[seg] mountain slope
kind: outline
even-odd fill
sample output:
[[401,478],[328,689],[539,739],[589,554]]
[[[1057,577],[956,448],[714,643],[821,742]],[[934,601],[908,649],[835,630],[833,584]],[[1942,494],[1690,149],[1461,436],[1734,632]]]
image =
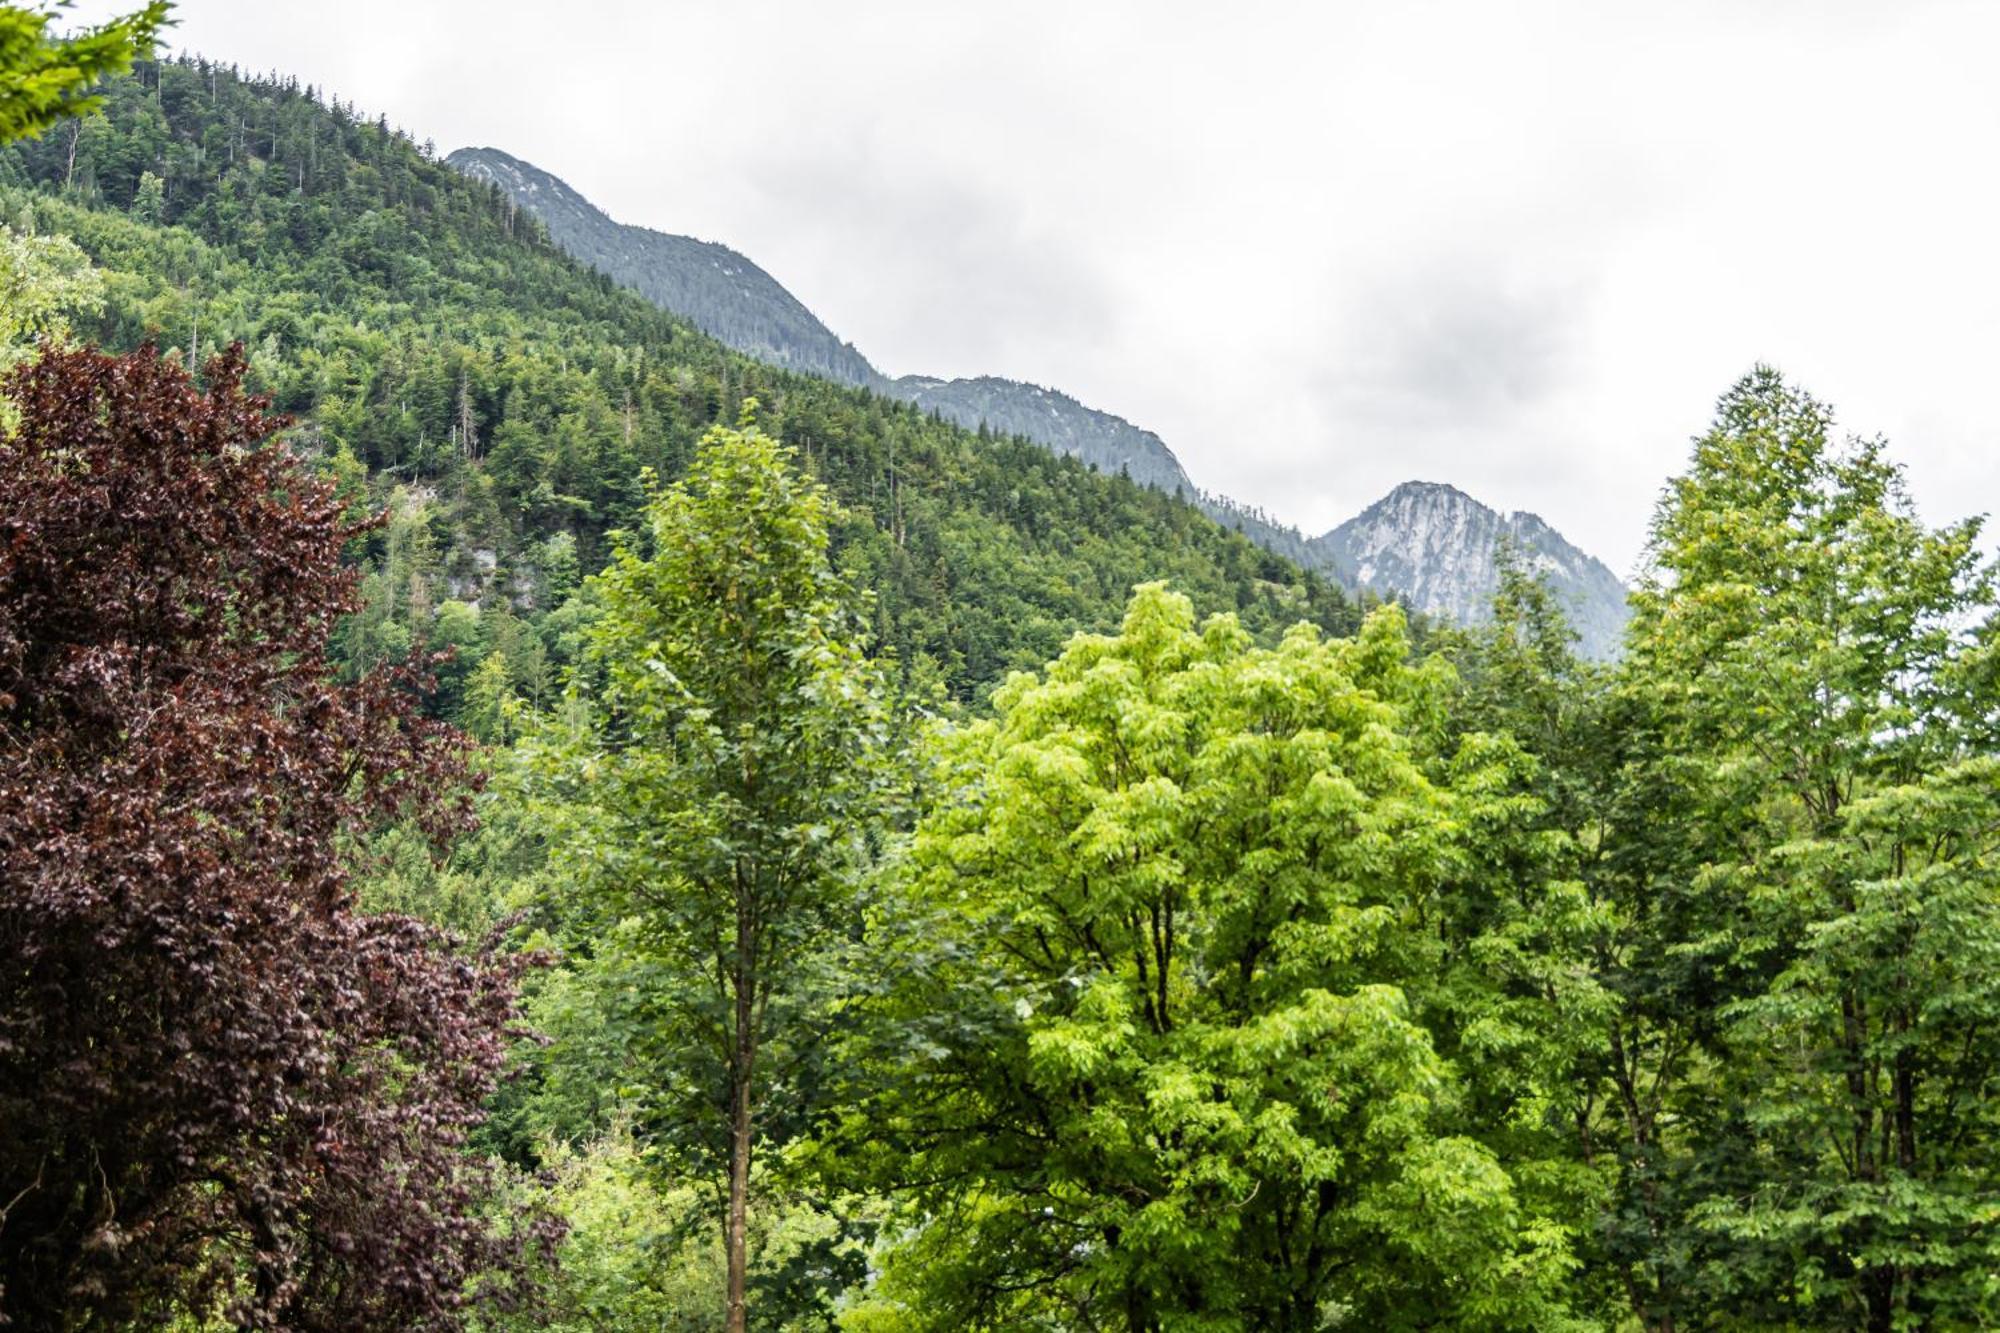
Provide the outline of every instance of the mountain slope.
[[768,362],[851,385],[875,385],[881,378],[853,346],[840,340],[782,285],[746,257],[722,245],[619,224],[559,179],[494,148],[466,148],[451,153],[444,161],[468,177],[496,185],[542,222],[557,245],[576,258],[683,318],[735,349]]
[[1510,545],[1527,566],[1547,582],[1565,608],[1586,655],[1602,659],[1615,654],[1627,615],[1625,588],[1608,567],[1571,544],[1536,515],[1522,511],[1504,515],[1450,485],[1409,481],[1312,543],[1315,552],[1348,587],[1399,595],[1417,609],[1464,623],[1483,621],[1498,586],[1502,547]]
[[1095,468],[1189,500],[1222,525],[1287,560],[1331,574],[1350,589],[1403,600],[1419,610],[1471,624],[1485,619],[1496,584],[1499,540],[1509,539],[1550,579],[1574,619],[1585,650],[1595,657],[1614,653],[1624,618],[1624,588],[1609,571],[1531,514],[1503,516],[1450,488],[1411,483],[1339,528],[1312,540],[1258,511],[1199,489],[1161,437],[1053,389],[990,376],[946,380],[917,375],[886,379],[750,260],[722,247],[615,222],[556,177],[496,149],[460,149],[445,159],[458,170],[496,186],[546,225],[553,240],[577,258],[753,357],[879,391],[961,425],[1029,440]]
[[1353,628],[1356,610],[1329,581],[1267,554],[1186,504],[1024,441],[986,438],[881,395],[747,358],[569,256],[501,191],[445,167],[389,126],[283,79],[245,78],[231,68],[186,60],[144,65],[105,86],[105,112],[63,133],[0,148],[0,216],[9,226],[71,236],[105,275],[105,306],[77,320],[79,335],[118,350],[152,339],[171,355],[199,360],[238,339],[249,349],[252,385],[300,422],[292,437],[363,507],[390,510],[389,526],[359,542],[369,605],[343,628],[341,652],[353,665],[405,656],[414,644],[456,647],[440,709],[454,716],[482,659],[503,656],[511,689],[543,703],[576,648],[577,579],[603,564],[612,530],[633,530],[645,500],[644,469],[670,480],[682,472],[703,434],[757,398],[759,424],[788,443],[841,504],[835,558],[848,578],[871,591],[876,638],[912,674],[974,701],[1012,669],[1045,663],[1076,630],[1114,628],[1135,582],[1169,578],[1206,610],[1234,611],[1259,635],[1305,616],[1333,631]]
[[913,375],[898,378],[887,385],[889,393],[966,426],[985,426],[997,434],[1022,436],[1097,466],[1101,472],[1124,473],[1141,484],[1193,497],[1197,488],[1159,437],[1110,414],[1091,409],[1059,391],[995,377],[943,380]]
[[992,376],[947,380],[917,374],[891,379],[880,374],[853,346],[841,341],[807,308],[752,261],[727,247],[617,222],[552,174],[494,148],[461,148],[444,161],[467,176],[495,185],[544,224],[556,244],[578,259],[744,353],[774,364],[877,391],[915,404],[959,425],[1027,438],[1113,475],[1123,472],[1144,485],[1193,498],[1198,490],[1159,437],[1048,388]]

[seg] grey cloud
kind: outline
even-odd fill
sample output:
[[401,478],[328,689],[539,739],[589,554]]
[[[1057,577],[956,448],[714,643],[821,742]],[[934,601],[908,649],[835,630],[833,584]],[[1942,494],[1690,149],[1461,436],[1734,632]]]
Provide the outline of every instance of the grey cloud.
[[791,220],[791,235],[771,238],[771,258],[796,254],[803,287],[818,314],[891,373],[1020,373],[1013,365],[1023,348],[1046,344],[1077,345],[1104,338],[1117,324],[1117,301],[1087,257],[1066,246],[1061,235],[1036,226],[1021,203],[1025,183],[956,172],[949,165],[893,156],[870,142],[796,144],[753,155],[742,166],[748,186],[771,217]]
[[1395,427],[1400,431],[1490,425],[1518,415],[1563,388],[1572,376],[1587,303],[1586,289],[1575,283],[1532,283],[1512,280],[1481,265],[1432,265],[1374,285],[1343,307],[1332,361],[1316,379],[1316,388],[1333,418]]

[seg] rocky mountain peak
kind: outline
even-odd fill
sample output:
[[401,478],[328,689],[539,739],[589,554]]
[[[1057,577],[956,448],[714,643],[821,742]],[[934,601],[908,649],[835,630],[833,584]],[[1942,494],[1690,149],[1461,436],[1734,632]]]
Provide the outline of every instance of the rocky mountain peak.
[[1504,515],[1448,483],[1413,481],[1400,484],[1356,516],[1311,543],[1348,585],[1399,597],[1419,611],[1468,624],[1484,620],[1499,586],[1501,549],[1506,544],[1553,588],[1578,634],[1582,651],[1598,659],[1616,654],[1627,612],[1625,587],[1610,569],[1569,542],[1536,515],[1522,510]]
[[920,375],[886,378],[754,262],[725,246],[618,223],[555,176],[495,148],[466,148],[448,155],[446,162],[465,174],[494,184],[543,222],[557,246],[738,350],[777,365],[876,390],[964,425],[1027,438],[1098,468],[1189,499],[1217,521],[1289,560],[1326,571],[1350,588],[1396,597],[1423,612],[1471,624],[1485,617],[1498,584],[1498,553],[1504,539],[1553,584],[1567,606],[1586,652],[1601,657],[1615,652],[1625,616],[1625,589],[1614,575],[1531,513],[1501,514],[1446,482],[1406,481],[1343,525],[1313,540],[1257,511],[1200,489],[1159,435],[1048,387],[992,376],[949,379]]

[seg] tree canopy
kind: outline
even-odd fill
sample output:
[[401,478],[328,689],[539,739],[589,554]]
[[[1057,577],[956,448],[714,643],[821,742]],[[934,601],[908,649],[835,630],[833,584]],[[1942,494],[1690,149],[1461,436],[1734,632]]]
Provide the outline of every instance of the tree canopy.
[[[1379,611],[1355,639],[1328,641],[1305,626],[1261,649],[1227,616],[1197,626],[1188,600],[1154,584],[1138,590],[1117,635],[1077,637],[1041,678],[1016,677],[996,696],[996,716],[955,741],[945,795],[919,829],[907,871],[933,965],[915,971],[895,1010],[909,1066],[852,1127],[893,1185],[915,1191],[917,1236],[890,1268],[900,1327],[1261,1327],[1563,1327],[1564,1227],[1516,1184],[1496,1110],[1534,1097],[1534,1069],[1517,1062],[1515,1087],[1480,1106],[1474,1062],[1455,1063],[1460,1008],[1483,1001],[1495,1023],[1504,997],[1451,995],[1450,901],[1476,889],[1479,826],[1508,820],[1510,747],[1478,737],[1447,757],[1434,747],[1443,676],[1411,662],[1399,615]],[[1532,905],[1549,887],[1530,883],[1519,894]]]
[[485,1170],[459,1151],[504,1060],[519,960],[473,955],[417,919],[356,912],[340,852],[344,837],[386,817],[410,818],[444,836],[467,814],[449,792],[465,766],[463,738],[420,715],[409,671],[381,670],[349,684],[332,679],[324,654],[334,622],[355,605],[342,502],[269,437],[278,424],[242,393],[240,355],[212,362],[205,391],[149,349],[124,358],[53,348],[5,381],[20,423],[0,441],[0,894],[0,1311],[20,1330],[119,1329],[222,1314],[246,1329],[452,1328],[485,1286],[501,1292],[540,1228],[484,1213]]
[[125,73],[137,59],[149,54],[153,42],[167,22],[170,6],[165,0],[153,0],[140,10],[79,33],[55,36],[48,30],[56,15],[69,6],[65,0],[52,9],[0,4],[0,144],[42,132],[61,119],[90,113],[102,104],[95,85],[108,76]]
[[749,1190],[760,1125],[783,1123],[779,1095],[809,1081],[825,980],[851,930],[858,877],[887,808],[891,730],[883,672],[865,655],[858,604],[827,561],[831,507],[824,490],[798,474],[791,452],[754,428],[754,400],[736,430],[718,428],[705,437],[685,478],[652,500],[642,541],[629,538],[594,587],[600,608],[588,631],[587,670],[573,687],[554,742],[535,763],[567,805],[552,817],[566,827],[563,858],[602,905],[602,923],[632,936],[634,965],[624,978],[657,1026],[638,1045],[666,1057],[649,1098],[654,1114],[688,1124],[726,1182],[726,1328],[747,1327]]
[[1712,1070],[1697,1131],[1704,1186],[1683,1198],[1686,1225],[1715,1239],[1701,1282],[1712,1309],[1761,1309],[1772,1322],[1806,1311],[1850,1327],[1965,1326],[1992,1317],[1990,1202],[1996,1187],[1991,1088],[2000,912],[1992,866],[2000,807],[1994,751],[1993,574],[1978,548],[1978,521],[1929,530],[1914,515],[1881,440],[1834,440],[1829,410],[1763,367],[1732,388],[1656,516],[1650,548],[1654,571],[1636,596],[1627,676],[1645,695],[1703,830],[1704,858],[1684,890],[1713,903],[1702,915],[1723,937],[1665,941],[1707,951],[1732,978],[1711,1013]]

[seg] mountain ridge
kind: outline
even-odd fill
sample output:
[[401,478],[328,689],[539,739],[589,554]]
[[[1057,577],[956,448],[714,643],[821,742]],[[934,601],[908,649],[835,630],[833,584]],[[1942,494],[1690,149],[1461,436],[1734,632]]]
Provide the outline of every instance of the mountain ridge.
[[562,250],[738,350],[774,364],[856,386],[878,387],[883,378],[852,345],[838,338],[807,307],[751,259],[723,244],[618,223],[562,180],[497,148],[461,148],[446,156],[445,163],[462,174],[497,186],[539,219]]
[[1330,575],[1352,591],[1400,598],[1417,610],[1473,625],[1486,618],[1497,583],[1502,543],[1519,550],[1555,590],[1588,656],[1614,656],[1625,619],[1625,588],[1609,568],[1576,547],[1539,516],[1522,510],[1505,515],[1446,483],[1405,482],[1345,522],[1315,537],[1196,485],[1169,446],[1156,434],[1051,387],[990,375],[944,378],[918,374],[887,377],[755,263],[729,247],[618,222],[551,173],[495,148],[467,148],[448,153],[443,162],[466,175],[495,185],[541,221],[555,243],[581,261],[748,355],[906,401],[960,425],[1020,437],[1150,487],[1187,498],[1212,518],[1280,556]]
[[1356,591],[1396,591],[1420,611],[1475,624],[1499,587],[1503,552],[1509,549],[1553,588],[1586,655],[1602,659],[1615,654],[1625,622],[1625,588],[1609,567],[1572,544],[1537,514],[1526,510],[1500,512],[1447,482],[1407,481],[1311,543],[1342,582]]
[[617,221],[555,175],[497,148],[465,146],[446,155],[443,162],[466,176],[497,186],[541,221],[556,244],[576,258],[737,349],[769,362],[878,392],[932,410],[958,425],[1023,436],[1113,474],[1123,471],[1142,484],[1195,499],[1201,492],[1159,436],[1048,387],[991,375],[951,378],[917,374],[888,377],[752,260],[727,246]]

